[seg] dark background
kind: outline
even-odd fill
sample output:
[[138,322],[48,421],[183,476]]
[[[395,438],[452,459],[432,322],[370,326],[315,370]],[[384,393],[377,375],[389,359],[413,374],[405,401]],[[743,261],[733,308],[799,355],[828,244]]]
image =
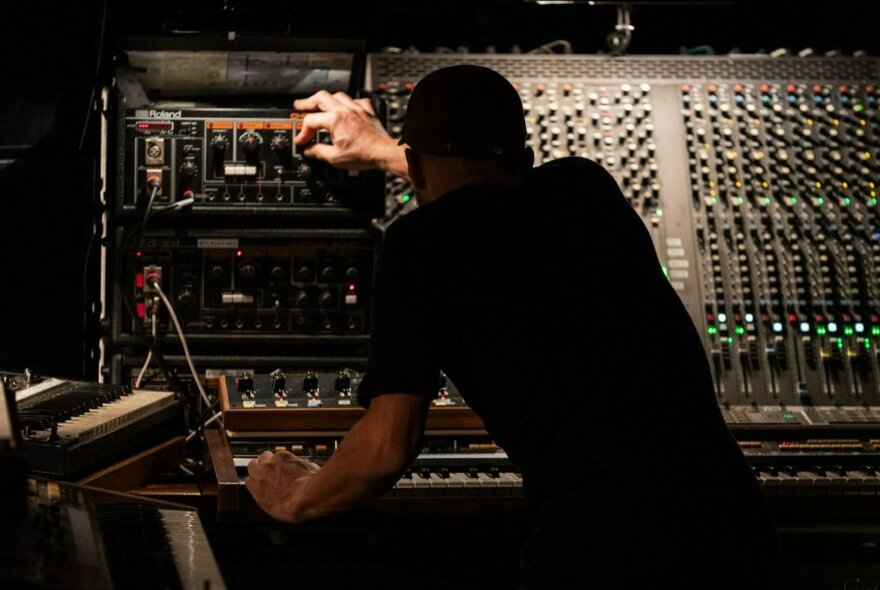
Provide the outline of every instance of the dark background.
[[[99,247],[91,239],[97,184],[98,126],[91,106],[110,71],[112,51],[117,39],[128,36],[198,37],[200,33],[236,30],[245,34],[362,40],[368,52],[390,47],[423,51],[526,52],[558,39],[569,41],[575,53],[607,52],[605,38],[616,22],[614,6],[539,6],[511,0],[391,0],[367,2],[246,0],[133,3],[129,1],[58,3],[36,0],[16,6],[0,27],[0,237],[0,370],[20,371],[27,366],[42,374],[73,378],[86,376],[92,362],[84,357],[83,339],[95,336],[85,328],[85,288],[96,289],[97,274],[92,263],[91,280],[87,285],[86,260],[94,261]],[[880,36],[876,31],[880,3],[864,1],[733,0],[725,4],[693,2],[685,6],[651,1],[635,6],[630,54],[767,52],[786,47],[794,53],[810,47],[818,54],[828,52],[880,54]]]

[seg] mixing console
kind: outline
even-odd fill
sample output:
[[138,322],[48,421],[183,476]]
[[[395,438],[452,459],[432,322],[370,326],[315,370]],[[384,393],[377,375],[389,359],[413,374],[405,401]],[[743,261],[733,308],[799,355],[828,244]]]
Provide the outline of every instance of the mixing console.
[[[509,78],[521,95],[531,145],[540,162],[571,155],[594,159],[609,170],[650,231],[661,265],[701,331],[712,367],[718,399],[729,423],[878,424],[873,408],[880,404],[880,372],[877,343],[880,338],[880,223],[878,219],[880,62],[872,59],[820,58],[718,58],[460,55],[405,55],[371,54],[368,81],[373,91],[388,98],[388,132],[399,135],[409,93],[421,77],[437,68],[462,62],[490,66]],[[387,184],[387,223],[415,206],[410,186],[398,179]]]
[[876,344],[880,303],[877,266],[880,261],[876,184],[880,179],[880,168],[872,154],[878,147],[877,91],[873,85],[787,84],[685,85],[681,88],[706,328],[720,400],[754,400],[760,403],[804,399],[816,404],[872,405],[880,403]]

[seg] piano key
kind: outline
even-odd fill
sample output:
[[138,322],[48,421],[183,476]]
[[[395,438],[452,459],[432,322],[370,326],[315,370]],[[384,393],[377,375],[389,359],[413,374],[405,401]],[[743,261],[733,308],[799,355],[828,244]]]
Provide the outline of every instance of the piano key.
[[160,509],[159,512],[182,586],[186,590],[202,590],[208,588],[212,590],[223,590],[225,585],[206,535],[196,512],[192,510],[174,510]]
[[876,494],[879,486],[880,486],[880,477],[867,474],[861,471],[851,471],[847,473],[854,479],[859,479],[859,494]]
[[[84,441],[90,439],[119,428],[127,423],[154,412],[160,408],[173,403],[175,395],[171,392],[164,392],[141,390],[122,396],[118,399],[59,423],[57,429],[58,437]],[[48,438],[49,430],[32,432],[35,438]]]

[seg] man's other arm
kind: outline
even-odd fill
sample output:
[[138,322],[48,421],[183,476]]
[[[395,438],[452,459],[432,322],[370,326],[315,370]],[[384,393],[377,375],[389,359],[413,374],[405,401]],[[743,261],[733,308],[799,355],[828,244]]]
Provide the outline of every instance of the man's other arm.
[[258,504],[271,516],[284,522],[299,523],[349,509],[381,495],[397,482],[402,472],[417,455],[420,450],[430,401],[421,396],[406,394],[387,394],[377,396],[372,400],[366,413],[348,432],[322,469],[288,452],[273,453],[266,451],[248,465],[246,486]]

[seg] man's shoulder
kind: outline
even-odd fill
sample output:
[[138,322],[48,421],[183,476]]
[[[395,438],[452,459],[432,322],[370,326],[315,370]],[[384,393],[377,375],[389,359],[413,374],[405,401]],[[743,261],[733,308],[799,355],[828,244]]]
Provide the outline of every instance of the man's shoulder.
[[527,190],[530,194],[539,195],[542,203],[548,205],[555,202],[559,205],[587,207],[593,216],[600,209],[614,209],[621,208],[625,201],[616,180],[605,168],[595,161],[580,157],[568,157],[550,161],[532,169],[527,185]]
[[581,157],[565,157],[547,162],[533,169],[532,174],[538,176],[575,175],[592,176],[599,178],[610,178],[609,172],[597,162],[593,160]]

